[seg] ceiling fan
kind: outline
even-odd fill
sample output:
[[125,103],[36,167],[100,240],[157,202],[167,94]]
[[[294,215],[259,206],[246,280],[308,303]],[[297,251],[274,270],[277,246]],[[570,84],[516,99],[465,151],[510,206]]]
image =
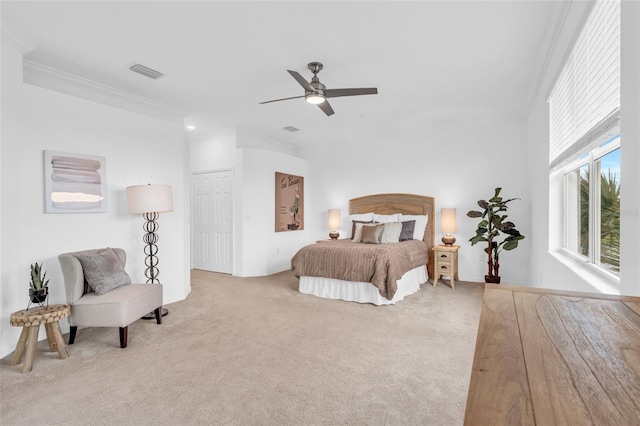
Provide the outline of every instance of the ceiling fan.
[[305,89],[305,95],[272,100],[259,103],[262,104],[300,98],[304,98],[308,103],[315,104],[328,116],[334,115],[334,111],[327,100],[329,98],[348,96],[378,94],[377,88],[354,88],[332,89],[326,89],[325,85],[321,83],[317,75],[323,68],[322,63],[316,62],[312,62],[308,64],[308,68],[313,74],[312,80],[308,83],[297,71],[287,70],[290,75]]

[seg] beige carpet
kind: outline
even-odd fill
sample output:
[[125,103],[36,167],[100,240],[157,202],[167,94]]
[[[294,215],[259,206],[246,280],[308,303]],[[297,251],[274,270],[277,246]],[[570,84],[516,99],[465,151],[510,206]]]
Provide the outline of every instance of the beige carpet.
[[40,341],[32,373],[21,374],[21,366],[9,367],[11,356],[5,357],[0,364],[1,384],[1,425],[127,425],[188,424],[217,425],[462,425],[481,305],[483,284],[459,282],[455,291],[443,284],[422,286],[422,290],[394,306],[381,307],[319,298],[297,293],[297,280],[289,271],[263,278],[238,278],[195,270],[192,275],[192,292],[185,301],[166,306],[171,310],[161,326],[141,319],[129,327],[129,348],[119,350],[118,329],[79,329],[75,344],[67,347],[71,358],[62,361],[47,351],[46,341]]

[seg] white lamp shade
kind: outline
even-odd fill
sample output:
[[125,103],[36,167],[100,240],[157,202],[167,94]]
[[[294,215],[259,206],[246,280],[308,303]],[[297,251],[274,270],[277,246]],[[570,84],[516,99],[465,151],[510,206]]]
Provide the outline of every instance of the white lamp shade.
[[328,221],[329,229],[333,231],[334,231],[340,228],[340,210],[338,209],[329,209],[328,212]]
[[173,205],[172,190],[170,185],[153,185],[149,184],[145,185],[130,186],[126,188],[128,211],[131,214],[139,214],[155,212],[159,213],[164,212],[169,212],[173,211]]
[[441,211],[441,232],[448,234],[452,234],[457,232],[456,219],[456,209],[452,208],[442,208]]

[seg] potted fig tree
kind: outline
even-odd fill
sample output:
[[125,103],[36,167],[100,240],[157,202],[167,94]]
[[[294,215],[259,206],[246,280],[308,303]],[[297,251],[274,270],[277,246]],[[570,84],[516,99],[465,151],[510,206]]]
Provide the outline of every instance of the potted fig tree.
[[482,210],[472,210],[467,213],[467,216],[473,218],[481,218],[476,230],[476,235],[469,239],[472,246],[480,242],[487,242],[487,247],[483,250],[487,253],[488,259],[488,272],[485,278],[485,283],[500,283],[499,266],[499,259],[500,253],[504,250],[509,251],[518,247],[519,241],[525,238],[516,228],[514,223],[506,220],[507,216],[508,204],[520,198],[504,199],[500,196],[501,188],[495,188],[494,196],[488,200],[479,200],[478,204]]

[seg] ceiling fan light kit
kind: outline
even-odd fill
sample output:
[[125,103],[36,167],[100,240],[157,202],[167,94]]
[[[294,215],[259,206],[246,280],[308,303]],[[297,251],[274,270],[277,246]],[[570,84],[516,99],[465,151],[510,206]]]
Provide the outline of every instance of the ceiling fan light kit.
[[319,104],[323,102],[325,102],[326,99],[321,95],[316,93],[310,92],[306,92],[305,97],[306,101],[311,104]]
[[305,95],[285,98],[261,102],[263,104],[292,99],[296,99],[304,97],[308,103],[317,105],[327,116],[333,115],[334,111],[326,98],[363,95],[377,94],[377,88],[356,88],[334,89],[326,89],[326,85],[322,84],[317,76],[318,72],[323,69],[323,65],[318,62],[312,62],[308,64],[308,68],[313,74],[312,80],[308,83],[297,71],[287,70],[292,77],[305,89]]

